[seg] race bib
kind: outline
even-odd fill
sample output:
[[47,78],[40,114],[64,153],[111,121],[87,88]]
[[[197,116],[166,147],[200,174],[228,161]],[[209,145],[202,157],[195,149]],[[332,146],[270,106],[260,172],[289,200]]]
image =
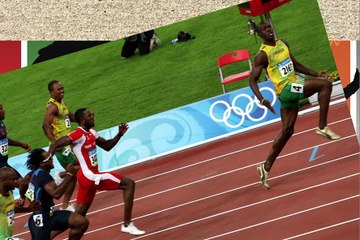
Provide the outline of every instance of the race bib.
[[25,197],[29,199],[30,202],[33,202],[34,200],[34,192],[35,188],[33,184],[31,183],[29,183],[28,188],[25,194]]
[[286,77],[287,75],[293,71],[293,64],[290,58],[287,58],[281,62],[277,64],[277,66],[282,76],[282,77]]
[[8,155],[8,138],[6,138],[1,140],[0,141],[0,153],[3,157],[4,156]]
[[49,215],[52,216],[53,215],[55,210],[54,206],[50,207],[50,210]]
[[33,220],[35,224],[36,227],[43,227],[43,218],[42,214],[37,214],[33,215]]
[[97,157],[96,148],[91,149],[89,152],[88,152],[91,165],[95,167],[96,166],[98,165],[98,161]]
[[303,87],[305,87],[301,84],[293,83],[291,85],[291,92],[294,93],[303,93]]
[[63,156],[68,156],[70,154],[71,150],[71,148],[70,147],[66,147],[62,153]]
[[65,118],[65,124],[66,128],[71,128],[71,121],[69,115],[66,115]]
[[8,227],[9,226],[13,226],[14,222],[14,209],[11,209],[13,210],[7,212]]

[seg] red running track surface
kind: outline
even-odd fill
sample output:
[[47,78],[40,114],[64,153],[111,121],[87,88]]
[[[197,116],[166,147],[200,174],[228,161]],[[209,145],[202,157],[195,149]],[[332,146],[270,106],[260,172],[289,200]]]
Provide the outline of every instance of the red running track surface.
[[[302,239],[306,240],[331,239],[359,239],[359,146],[346,104],[344,103],[330,107],[329,117],[329,126],[337,133],[344,137],[339,140],[331,141],[315,134],[315,129],[318,119],[318,111],[298,117],[295,133],[283,150],[273,167],[270,180],[271,190],[266,190],[260,185],[256,165],[264,161],[271,147],[272,142],[282,125],[278,123],[170,155],[162,158],[119,170],[125,176],[132,178],[137,182],[133,215],[134,222],[140,229],[147,230],[144,236],[131,236],[120,231],[123,215],[122,192],[98,192],[87,216],[91,224],[83,239],[244,239]],[[30,239],[30,234],[27,228],[23,227],[30,214],[16,215],[14,232],[16,237]],[[55,239],[67,239],[66,231]]]

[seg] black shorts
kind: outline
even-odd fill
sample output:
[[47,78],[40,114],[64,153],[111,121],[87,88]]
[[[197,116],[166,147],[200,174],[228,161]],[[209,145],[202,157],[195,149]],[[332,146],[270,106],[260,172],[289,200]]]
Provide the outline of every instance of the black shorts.
[[14,170],[17,176],[17,180],[20,178],[22,178],[21,174],[14,168],[7,163],[7,160],[6,162],[4,161],[0,161],[0,168],[5,167],[5,166],[10,168]]
[[140,42],[138,47],[140,55],[144,55],[149,53],[150,51],[150,41],[145,41],[147,42]]
[[39,214],[33,213],[30,217],[28,223],[32,238],[32,240],[50,240],[51,232],[52,231],[64,231],[68,229],[69,227],[68,223],[69,219],[70,216],[72,212],[71,211],[63,210],[57,210],[55,211],[54,211],[52,217],[47,214]]
[[121,56],[125,58],[128,58],[134,55],[137,48],[139,51],[140,55],[144,55],[149,53],[150,51],[150,42],[153,35],[153,31],[151,31],[144,33],[135,35],[125,40],[123,47],[122,46]]
[[123,46],[122,49],[121,56],[127,58],[133,56],[135,52],[138,47],[139,43],[138,41],[133,42],[131,41],[125,41]]

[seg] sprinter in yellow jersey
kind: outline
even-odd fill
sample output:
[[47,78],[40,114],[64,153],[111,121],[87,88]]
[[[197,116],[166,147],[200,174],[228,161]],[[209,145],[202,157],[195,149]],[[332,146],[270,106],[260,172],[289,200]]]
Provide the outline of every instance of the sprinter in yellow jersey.
[[14,199],[13,192],[17,183],[17,175],[13,168],[5,167],[0,168],[0,240],[12,239],[13,240],[20,240],[23,238],[13,238],[13,229],[15,218],[13,214],[23,212],[32,212],[35,208],[39,207],[39,204],[35,202],[26,207],[20,205],[16,203]]
[[[71,122],[75,122],[75,118],[66,105],[63,100],[64,96],[64,88],[61,82],[57,80],[52,80],[48,85],[48,89],[51,97],[48,102],[43,122],[43,129],[50,142],[51,143],[60,137],[65,136],[72,131],[71,126]],[[68,165],[75,162],[76,158],[74,154],[71,150],[70,146],[67,146],[58,150],[55,155],[62,167],[66,170]],[[69,186],[64,196],[64,200],[61,208],[67,210],[74,211],[75,209],[69,203],[76,184],[76,178]],[[58,185],[61,181],[65,176],[66,172],[62,172],[60,173],[56,173],[55,180]]]
[[[257,83],[263,69],[265,69],[275,88],[276,92],[281,104],[281,109],[282,129],[275,139],[270,153],[265,162],[257,166],[261,182],[265,188],[269,189],[268,177],[273,164],[283,148],[294,132],[294,126],[297,118],[299,106],[299,100],[309,97],[315,93],[319,93],[320,116],[318,126],[315,133],[333,140],[341,138],[327,127],[327,117],[332,86],[328,76],[321,72],[317,72],[305,66],[297,61],[290,51],[289,46],[284,40],[276,40],[273,30],[270,24],[261,21],[257,26],[257,32],[263,41],[259,53],[255,56],[255,61],[250,78],[250,86],[259,101],[271,111],[275,114],[275,111],[268,100],[263,98]],[[313,77],[301,82],[297,80],[295,72],[299,72]]]

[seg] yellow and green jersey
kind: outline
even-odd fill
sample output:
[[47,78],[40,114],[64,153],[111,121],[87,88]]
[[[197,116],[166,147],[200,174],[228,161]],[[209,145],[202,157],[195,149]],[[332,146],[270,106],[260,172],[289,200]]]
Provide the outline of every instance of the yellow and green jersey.
[[0,194],[0,239],[5,239],[9,237],[12,237],[13,233],[14,218],[15,208],[14,198],[12,193],[11,191],[9,197],[6,197]]
[[286,44],[282,40],[277,40],[275,46],[272,46],[264,44],[261,45],[260,50],[261,51],[265,52],[268,58],[268,65],[266,69],[267,73],[269,77],[273,83],[276,90],[277,95],[281,95],[280,94],[286,84],[296,82],[296,76],[293,63],[291,59],[289,50]]
[[55,139],[57,139],[63,136],[65,136],[71,132],[71,124],[69,111],[63,100],[61,103],[60,103],[55,100],[56,99],[50,98],[48,102],[48,103],[52,103],[56,105],[58,108],[58,115],[54,117],[54,118],[51,124],[53,132]]

